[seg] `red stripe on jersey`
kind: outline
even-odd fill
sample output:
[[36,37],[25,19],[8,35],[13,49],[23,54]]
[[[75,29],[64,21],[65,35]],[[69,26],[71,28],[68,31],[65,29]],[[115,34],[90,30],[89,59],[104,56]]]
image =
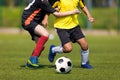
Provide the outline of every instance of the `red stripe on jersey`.
[[25,20],[25,26],[29,25],[30,23],[34,18],[37,14],[38,13],[42,10],[40,9],[36,10]]

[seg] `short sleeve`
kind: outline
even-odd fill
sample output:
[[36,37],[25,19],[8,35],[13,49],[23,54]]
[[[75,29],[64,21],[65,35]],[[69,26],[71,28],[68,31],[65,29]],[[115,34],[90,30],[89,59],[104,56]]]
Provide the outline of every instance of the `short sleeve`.
[[59,1],[57,1],[51,6],[54,8],[58,7],[59,3]]
[[84,0],[79,0],[80,8],[84,8],[85,4],[84,5]]

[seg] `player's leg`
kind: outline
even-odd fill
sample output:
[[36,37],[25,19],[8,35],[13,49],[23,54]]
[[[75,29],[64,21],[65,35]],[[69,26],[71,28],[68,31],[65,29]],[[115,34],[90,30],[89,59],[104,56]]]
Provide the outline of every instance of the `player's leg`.
[[[30,59],[28,60],[27,65],[29,67],[29,66],[38,67],[39,65],[38,65],[38,59],[41,54],[42,51],[43,51],[44,48],[44,46],[47,40],[48,40],[48,36],[50,35],[48,34],[47,30],[40,25],[37,25],[34,30],[34,34],[36,34],[36,35],[32,36],[36,43],[36,45],[31,56]],[[36,36],[37,35],[37,36]]]
[[[55,57],[56,53],[68,53],[72,51],[72,43],[68,37],[69,33],[66,32],[66,30],[63,30],[59,29],[61,30],[57,29],[57,32],[60,39],[62,45],[58,46],[52,45],[51,44],[48,58],[50,62],[53,62]],[[66,35],[65,36],[65,34],[66,34]]]
[[64,53],[68,53],[72,51],[72,44],[73,43],[69,42],[67,43],[62,46],[61,45],[59,46],[51,45],[50,48],[49,57],[48,58],[50,62],[53,62],[57,52],[59,54]]
[[[81,49],[81,53],[80,51],[81,55],[82,61],[81,60],[81,66],[83,67],[88,68],[92,68],[92,66],[90,66],[89,67],[88,60],[88,54],[89,56],[88,44],[83,33],[82,32],[80,26],[78,26],[80,25],[76,26],[73,30],[71,34],[71,40],[74,42],[76,42],[80,45]],[[87,66],[85,64],[87,64],[88,64],[88,66]],[[84,64],[85,66],[83,66],[82,65]]]
[[88,59],[89,53],[88,44],[85,38],[82,38],[78,40],[77,41],[81,47],[81,59],[82,57],[81,66],[82,68],[86,68],[90,69],[93,68],[89,63]]
[[88,56],[89,54],[88,45],[85,39],[86,38],[82,38],[78,40],[77,41],[81,47],[81,56],[82,60],[81,64],[86,64],[87,61],[88,63]]
[[63,45],[63,52],[66,53],[70,53],[72,50],[72,42],[70,41],[66,43]]
[[48,39],[49,35],[48,31],[43,27],[41,25],[37,25],[34,31],[35,33],[36,34],[41,37],[38,37],[40,38],[34,37],[36,40],[36,46],[33,52],[32,56],[36,56],[39,57],[44,48],[44,46]]

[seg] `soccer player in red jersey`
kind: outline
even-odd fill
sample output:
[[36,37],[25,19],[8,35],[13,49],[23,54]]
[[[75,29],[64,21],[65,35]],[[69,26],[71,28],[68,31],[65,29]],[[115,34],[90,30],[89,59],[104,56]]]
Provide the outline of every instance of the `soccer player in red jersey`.
[[[33,51],[32,54],[26,64],[27,67],[39,67],[38,62],[38,58],[41,54],[44,48],[44,46],[48,39],[49,35],[48,31],[43,27],[47,26],[48,22],[47,19],[48,15],[47,14],[51,13],[56,16],[58,17],[65,16],[73,14],[79,14],[79,11],[78,10],[74,10],[66,12],[60,13],[56,11],[56,10],[51,7],[51,6],[54,2],[56,0],[47,1],[49,0],[32,0],[24,10],[22,16],[22,24],[23,28],[29,32],[32,38],[32,41],[33,39],[36,43],[36,46]],[[41,24],[43,25],[40,25]]]

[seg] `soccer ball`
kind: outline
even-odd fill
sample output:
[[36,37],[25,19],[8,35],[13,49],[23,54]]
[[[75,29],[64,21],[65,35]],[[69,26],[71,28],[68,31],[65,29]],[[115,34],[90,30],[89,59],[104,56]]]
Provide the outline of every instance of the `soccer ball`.
[[55,68],[58,73],[69,73],[71,71],[72,67],[72,63],[70,59],[65,57],[61,57],[57,59],[55,63]]

